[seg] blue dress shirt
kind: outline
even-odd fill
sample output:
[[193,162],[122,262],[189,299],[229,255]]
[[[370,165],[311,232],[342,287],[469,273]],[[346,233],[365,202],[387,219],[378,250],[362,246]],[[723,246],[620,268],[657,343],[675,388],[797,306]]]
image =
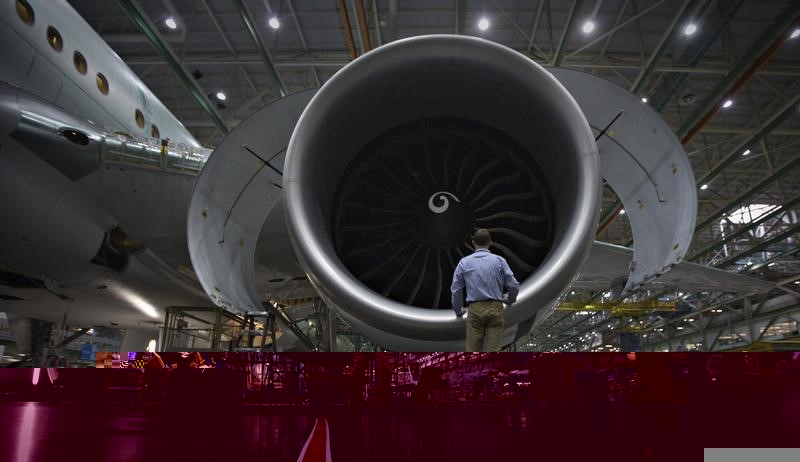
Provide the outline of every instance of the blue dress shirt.
[[[505,259],[500,256],[493,254],[486,249],[479,248],[473,253],[461,259],[455,270],[451,287],[452,297],[452,307],[458,317],[463,313],[463,301],[461,292],[466,286],[468,303],[476,301],[491,300],[502,301],[510,306],[516,299],[519,288],[519,284]],[[506,297],[502,297],[504,293],[508,293]]]

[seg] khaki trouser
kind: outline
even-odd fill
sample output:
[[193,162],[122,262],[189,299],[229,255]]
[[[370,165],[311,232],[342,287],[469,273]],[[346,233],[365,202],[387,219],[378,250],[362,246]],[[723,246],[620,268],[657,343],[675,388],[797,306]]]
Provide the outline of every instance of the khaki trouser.
[[503,313],[504,307],[502,302],[495,301],[470,302],[466,323],[466,351],[471,352],[481,351],[484,338],[486,336],[487,351],[499,351],[502,345],[502,340],[504,329],[504,317]]

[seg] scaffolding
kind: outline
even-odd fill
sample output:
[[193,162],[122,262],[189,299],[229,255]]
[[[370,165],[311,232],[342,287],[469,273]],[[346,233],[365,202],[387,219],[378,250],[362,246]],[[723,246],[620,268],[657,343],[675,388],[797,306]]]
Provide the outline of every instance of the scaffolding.
[[256,351],[275,350],[276,328],[275,317],[266,312],[257,313],[235,314],[222,308],[167,307],[161,345],[161,351]]

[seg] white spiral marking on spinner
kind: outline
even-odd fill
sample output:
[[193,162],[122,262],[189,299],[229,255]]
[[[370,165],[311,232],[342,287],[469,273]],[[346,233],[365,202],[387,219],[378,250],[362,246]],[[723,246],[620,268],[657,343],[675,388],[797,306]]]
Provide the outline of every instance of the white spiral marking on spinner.
[[[455,202],[461,202],[458,198],[451,193],[444,191],[440,191],[435,193],[429,198],[428,205],[429,209],[433,212],[439,214],[446,212],[449,208],[450,202],[447,196],[450,196]],[[441,205],[436,205],[435,201],[441,202]]]

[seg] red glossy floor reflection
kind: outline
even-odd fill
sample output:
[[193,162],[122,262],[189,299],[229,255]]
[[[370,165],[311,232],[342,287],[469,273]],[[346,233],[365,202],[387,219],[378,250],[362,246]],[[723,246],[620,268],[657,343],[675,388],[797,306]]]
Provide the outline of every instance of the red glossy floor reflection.
[[56,406],[30,402],[26,403],[7,403],[0,408],[0,459],[19,462],[80,460],[149,461],[173,460],[186,461],[249,460],[298,461],[305,442],[310,441],[303,461],[325,461],[327,435],[324,428],[309,439],[318,416],[320,424],[329,423],[331,459],[335,461],[428,461],[508,460],[523,455],[533,458],[559,456],[561,461],[590,456],[592,460],[662,460],[687,459],[697,450],[684,446],[681,419],[671,409],[639,413],[629,410],[588,413],[577,409],[534,409],[529,406],[484,406],[352,412],[343,406],[316,408],[286,406],[258,409],[246,407],[231,415],[193,414],[172,414],[166,405],[144,406],[145,411],[120,408],[91,409],[73,405]]
[[[145,461],[224,461],[232,460],[307,461],[507,461],[526,460],[649,461],[702,460],[705,447],[800,447],[800,363],[777,374],[775,367],[785,356],[762,356],[755,362],[742,355],[637,355],[634,361],[613,362],[602,356],[551,355],[533,358],[507,355],[488,357],[487,371],[521,359],[523,373],[505,372],[505,381],[487,382],[482,368],[459,371],[455,365],[445,378],[435,382],[437,392],[419,401],[396,386],[389,402],[378,400],[357,411],[343,404],[349,399],[348,379],[362,389],[374,389],[344,372],[347,362],[328,355],[292,357],[287,370],[294,371],[301,362],[311,369],[305,385],[290,393],[291,379],[280,383],[286,386],[243,395],[244,377],[235,369],[141,371],[120,369],[61,370],[57,380],[40,370],[37,382],[33,369],[0,370],[0,461],[82,460]],[[530,383],[528,388],[513,388],[508,382]],[[425,369],[420,369],[419,384],[425,382]]]
[[184,415],[165,413],[157,406],[143,412],[111,408],[101,409],[87,409],[81,406],[54,407],[46,404],[29,402],[25,403],[8,403],[0,408],[0,460],[20,462],[35,461],[160,461],[164,460],[191,461],[256,460],[295,461],[316,419],[305,415],[282,416],[244,413],[233,415]]
[[[231,414],[176,414],[166,405],[147,405],[138,410],[120,407],[90,408],[80,405],[55,406],[42,403],[7,403],[0,408],[0,459],[19,462],[80,460],[149,461],[172,460],[189,461],[246,460],[297,461],[318,417],[329,422],[331,456],[334,461],[426,461],[515,460],[520,456],[543,458],[637,461],[701,460],[703,447],[800,447],[800,392],[770,415],[747,415],[745,407],[732,403],[707,414],[701,409],[644,406],[592,410],[563,406],[540,409],[527,405],[491,405],[353,412],[341,405],[312,409],[307,406],[244,407]],[[324,432],[312,439],[308,454],[322,454],[302,460],[325,460]]]

